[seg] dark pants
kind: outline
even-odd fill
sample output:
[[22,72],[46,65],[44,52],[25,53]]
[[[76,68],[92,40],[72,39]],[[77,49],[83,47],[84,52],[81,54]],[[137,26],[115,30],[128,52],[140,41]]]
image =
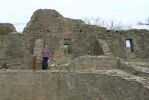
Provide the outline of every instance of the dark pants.
[[44,70],[48,69],[48,57],[43,57],[42,66],[43,71]]

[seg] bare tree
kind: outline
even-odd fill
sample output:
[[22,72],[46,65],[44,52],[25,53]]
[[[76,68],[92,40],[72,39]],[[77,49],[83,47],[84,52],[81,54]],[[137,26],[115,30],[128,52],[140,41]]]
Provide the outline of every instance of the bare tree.
[[149,25],[149,17],[147,18],[145,19],[147,20],[142,21],[138,21],[137,24],[140,25]]
[[96,25],[97,27],[101,26],[99,27],[106,27],[110,30],[118,30],[122,29],[123,26],[122,26],[121,22],[117,22],[113,20],[109,23],[105,22],[105,20],[104,20],[99,17],[95,18],[90,18],[86,17],[82,19],[84,22],[90,26],[91,25]]
[[105,26],[110,30],[118,30],[122,29],[123,26],[122,26],[121,22],[117,22],[113,20],[108,24]]
[[105,27],[105,21],[103,20],[99,17],[91,19],[93,20],[93,24],[99,26],[103,27],[104,25]]
[[86,24],[91,25],[91,19],[88,17],[84,17],[86,18],[82,18],[82,22],[83,20]]
[[147,26],[148,24],[149,26],[149,17],[145,20]]
[[130,24],[126,26],[126,29],[130,30],[130,28],[131,30],[133,26],[134,25]]
[[93,18],[86,17],[82,19],[86,24],[91,25],[102,26],[102,28],[105,24],[104,19],[103,21],[100,17],[94,18]]

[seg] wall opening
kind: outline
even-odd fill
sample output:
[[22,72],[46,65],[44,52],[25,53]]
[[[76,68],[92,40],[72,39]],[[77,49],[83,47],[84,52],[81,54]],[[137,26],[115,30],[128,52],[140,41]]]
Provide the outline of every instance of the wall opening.
[[81,28],[80,33],[82,33],[82,29]]
[[125,44],[126,42],[126,48],[130,49],[132,53],[133,51],[134,53],[133,41],[132,39],[126,39]]
[[64,54],[71,54],[72,53],[71,46],[71,39],[64,39]]
[[94,49],[94,55],[103,55],[104,53],[98,41],[96,39]]

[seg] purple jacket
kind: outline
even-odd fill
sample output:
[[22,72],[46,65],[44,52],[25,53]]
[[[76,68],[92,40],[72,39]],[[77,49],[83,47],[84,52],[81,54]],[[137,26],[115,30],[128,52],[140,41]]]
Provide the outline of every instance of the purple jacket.
[[50,53],[50,52],[48,48],[44,48],[42,51],[42,57],[48,57],[49,59]]

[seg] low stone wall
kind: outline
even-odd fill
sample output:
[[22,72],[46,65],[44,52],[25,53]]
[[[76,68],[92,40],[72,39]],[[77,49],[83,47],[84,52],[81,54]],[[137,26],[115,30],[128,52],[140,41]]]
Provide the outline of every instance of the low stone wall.
[[114,69],[118,67],[117,63],[117,59],[116,61],[115,57],[111,56],[105,56],[101,55],[103,56],[82,56],[77,58],[73,60],[72,61],[70,67],[74,67],[70,69],[72,69],[87,70],[85,69],[89,70],[87,69],[102,70],[107,70]]
[[122,70],[132,74],[135,75],[144,77],[144,76],[148,77],[149,75],[149,68],[138,66],[140,65],[136,65],[130,62],[120,62],[119,65],[118,69],[119,68]]
[[0,100],[149,100],[149,87],[146,81],[146,85],[145,83],[141,77],[133,76],[129,74],[119,70],[100,71],[88,72],[79,72],[57,71],[48,71],[50,70],[45,71],[19,70],[0,70]]

